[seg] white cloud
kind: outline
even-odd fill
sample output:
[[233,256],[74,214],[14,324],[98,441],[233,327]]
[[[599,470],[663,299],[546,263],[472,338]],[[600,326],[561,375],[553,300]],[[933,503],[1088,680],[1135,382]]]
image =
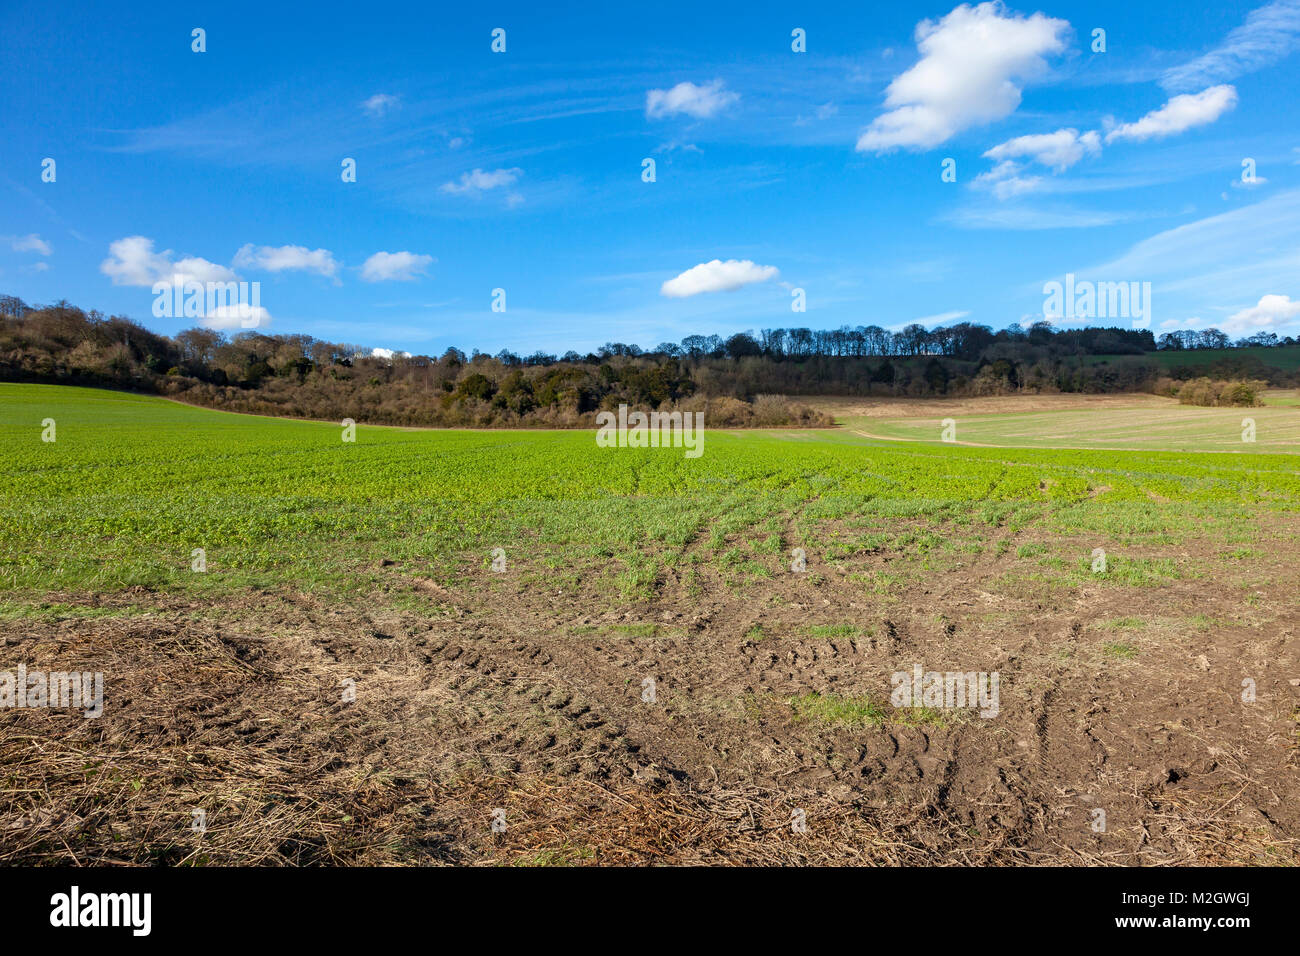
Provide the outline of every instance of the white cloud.
[[489,172],[476,168],[470,172],[463,173],[458,182],[447,182],[440,187],[443,192],[460,195],[477,195],[496,188],[512,185],[519,179],[523,172],[520,168],[499,169]]
[[377,93],[366,100],[362,103],[363,109],[372,116],[381,117],[390,111],[397,109],[400,104],[399,98],[388,94]]
[[1244,24],[1231,31],[1220,45],[1185,64],[1166,71],[1160,84],[1168,91],[1194,89],[1205,84],[1231,79],[1266,66],[1288,55],[1300,40],[1300,0],[1279,0],[1250,12]]
[[243,330],[264,327],[270,323],[271,319],[270,313],[263,307],[240,303],[232,305],[218,307],[210,311],[200,320],[200,324],[207,328],[219,330]]
[[1300,317],[1300,301],[1293,301],[1286,295],[1269,294],[1263,296],[1256,305],[1239,311],[1231,315],[1223,325],[1222,330],[1233,335],[1248,334],[1257,331],[1276,331]]
[[993,147],[983,154],[987,159],[1004,160],[1027,157],[1059,173],[1080,161],[1085,154],[1096,155],[1101,151],[1100,136],[1095,130],[1081,134],[1074,128],[1064,128],[1052,133],[1020,136]]
[[1003,160],[995,168],[977,176],[973,183],[978,187],[991,189],[998,199],[1006,199],[1036,190],[1042,184],[1042,176],[1022,176],[1023,165],[1010,160]]
[[1237,104],[1237,93],[1235,87],[1228,85],[1218,85],[1194,94],[1182,94],[1171,98],[1163,107],[1147,114],[1136,122],[1122,125],[1108,132],[1105,140],[1107,144],[1119,140],[1131,140],[1140,141],[1167,136],[1183,132],[1191,128],[1213,122]]
[[914,31],[921,60],[894,79],[887,90],[885,105],[891,109],[874,120],[857,142],[856,150],[881,152],[900,147],[927,148],[939,145],[966,128],[996,121],[1012,113],[1021,103],[1021,87],[1017,84],[1046,70],[1045,56],[1064,51],[1070,23],[1038,13],[1028,17],[1009,15],[1001,3],[988,2],[974,7],[963,4],[938,21],[924,19]]
[[42,239],[38,234],[33,233],[25,236],[18,236],[6,237],[10,242],[12,249],[17,252],[36,252],[43,256],[51,256],[52,248],[48,241]]
[[[973,229],[1038,230],[1074,228],[1094,228],[1131,220],[1138,217],[1132,212],[1065,207],[1051,208],[1032,208],[1021,205],[990,207],[984,206],[959,208],[941,218],[961,228]],[[1027,191],[1027,186],[1020,191]]]
[[766,281],[778,275],[779,270],[773,266],[761,266],[749,260],[731,260],[723,261],[717,259],[696,265],[661,285],[662,296],[677,298],[687,297],[706,292],[733,291],[746,285]]
[[272,272],[293,271],[308,271],[334,279],[340,266],[329,250],[323,249],[310,250],[303,246],[287,245],[279,247],[257,246],[246,244],[238,250],[233,261],[235,267]]
[[654,89],[646,93],[646,116],[651,119],[658,119],[682,113],[701,119],[711,117],[739,99],[739,94],[726,90],[722,80],[716,80],[702,87],[690,82],[682,82],[668,90]]
[[964,318],[971,314],[969,310],[955,310],[933,315],[921,317],[914,320],[916,324],[928,325],[935,324],[940,324]]
[[411,353],[404,351],[397,351],[390,349],[379,347],[374,347],[370,354],[372,357],[390,360],[395,356],[404,357],[410,357]]
[[197,257],[189,257],[173,262],[171,249],[158,253],[153,251],[154,240],[138,235],[115,240],[109,245],[110,256],[101,263],[100,271],[111,278],[114,285],[150,286],[159,281],[175,283],[221,281],[233,281],[237,279],[236,274],[228,268]]
[[390,281],[408,281],[420,274],[435,260],[429,255],[416,254],[406,251],[391,253],[380,251],[368,258],[362,266],[361,278],[367,282]]
[[680,149],[684,153],[690,152],[691,153],[702,154],[703,151],[695,144],[675,140],[660,144],[654,150],[655,153],[672,153]]

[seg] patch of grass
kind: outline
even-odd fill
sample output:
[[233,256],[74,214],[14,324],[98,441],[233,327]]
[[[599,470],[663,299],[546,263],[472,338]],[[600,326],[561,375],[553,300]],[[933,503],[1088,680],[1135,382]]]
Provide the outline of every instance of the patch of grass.
[[615,624],[608,630],[628,637],[639,638],[653,638],[657,632],[657,625],[653,623]]
[[885,708],[865,696],[822,694],[815,692],[789,699],[796,719],[841,727],[879,727],[887,724],[900,725],[932,725],[945,726],[947,722],[943,713],[931,708]]
[[1103,622],[1100,626],[1104,628],[1111,629],[1136,628],[1144,626],[1144,620],[1136,617],[1122,617]]
[[541,850],[515,859],[510,865],[520,867],[540,867],[575,866],[595,859],[596,854],[594,848],[583,846],[576,846],[566,842],[560,846],[552,849]]
[[857,636],[861,633],[860,628],[855,625],[845,623],[832,625],[808,625],[806,629],[811,637],[824,639],[839,638],[851,638]]
[[654,558],[643,555],[631,554],[625,561],[625,570],[618,575],[616,581],[619,592],[624,600],[649,600],[653,595],[654,588],[659,576],[659,567]]
[[136,617],[143,613],[148,612],[150,608],[137,605],[121,606],[93,606],[53,602],[36,601],[29,603],[11,600],[0,600],[0,621],[35,620],[55,620],[68,618],[83,619],[124,618]]
[[1138,653],[1137,648],[1130,644],[1125,642],[1106,642],[1102,648],[1103,652],[1109,656],[1121,659],[1132,659],[1136,657]]

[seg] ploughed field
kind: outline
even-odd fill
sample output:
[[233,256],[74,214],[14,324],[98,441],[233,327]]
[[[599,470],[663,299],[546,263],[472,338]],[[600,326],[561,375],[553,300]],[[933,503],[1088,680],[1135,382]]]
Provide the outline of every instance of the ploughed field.
[[[678,449],[598,448],[593,431],[419,431],[358,425],[350,442],[339,424],[237,416],[119,392],[0,383],[0,670],[103,672],[103,716],[55,708],[0,708],[0,862],[329,863],[1293,863],[1300,859],[1300,618],[1300,408],[1192,409],[1145,400],[1049,410],[935,406],[926,420],[876,417],[856,399],[837,430],[706,433],[700,458]],[[917,670],[998,675],[996,715],[938,700],[895,707],[896,675]],[[955,419],[956,443],[937,440],[946,417]],[[1256,442],[1240,441],[1245,416],[1255,418]]]

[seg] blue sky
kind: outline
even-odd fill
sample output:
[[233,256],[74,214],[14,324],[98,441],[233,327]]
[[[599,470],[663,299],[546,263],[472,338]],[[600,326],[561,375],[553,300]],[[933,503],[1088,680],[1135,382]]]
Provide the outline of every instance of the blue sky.
[[[1045,282],[1065,279],[1152,282],[1151,329],[1220,326],[1235,335],[1300,328],[1300,0],[1245,4],[1123,3],[980,4],[904,3],[566,5],[316,4],[297,13],[274,4],[18,3],[0,11],[0,290],[39,304],[63,298],[173,333],[195,321],[153,317],[153,281],[172,276],[260,281],[266,329],[430,354],[446,349],[582,351],[612,340],[642,344],[768,327],[1030,322],[1043,317]],[[807,312],[792,312],[792,290],[804,289]],[[343,159],[356,160],[356,182],[342,182]],[[505,29],[505,53],[491,51],[493,29]],[[204,29],[206,52],[193,52],[192,29]],[[493,289],[505,289],[505,312],[492,312]],[[55,159],[55,182],[42,181],[43,159]],[[807,52],[792,51],[794,29],[805,31]],[[655,160],[655,182],[643,182],[644,159]],[[1093,52],[1095,28],[1105,30],[1105,52]]]

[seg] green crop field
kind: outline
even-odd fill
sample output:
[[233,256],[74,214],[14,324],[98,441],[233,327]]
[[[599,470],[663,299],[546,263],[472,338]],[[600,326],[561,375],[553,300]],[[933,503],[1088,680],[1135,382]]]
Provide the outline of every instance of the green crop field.
[[[11,589],[162,587],[212,588],[292,582],[296,587],[367,585],[380,561],[397,562],[412,573],[454,581],[460,570],[483,563],[494,546],[573,582],[577,570],[591,568],[628,592],[646,592],[664,568],[703,559],[734,570],[736,580],[781,570],[790,547],[814,547],[831,558],[917,534],[916,525],[949,531],[904,549],[908,558],[984,547],[999,527],[1038,524],[1045,529],[1163,535],[1178,533],[1188,519],[1224,525],[1254,510],[1294,510],[1300,503],[1300,458],[1275,451],[1297,433],[1297,414],[1289,409],[1259,409],[1262,454],[1188,454],[1163,451],[1013,450],[871,439],[849,428],[822,431],[708,432],[703,457],[689,460],[678,450],[599,449],[588,431],[428,431],[359,426],[353,443],[343,442],[341,426],[219,413],[140,395],[53,386],[0,385],[0,439],[6,460],[0,490],[0,586]],[[1145,444],[1222,445],[1239,412],[1176,408],[1161,422],[1146,410],[1122,421],[1111,416],[1089,439],[1105,445],[1125,432]],[[959,439],[1039,443],[1081,435],[1085,413],[1043,413],[959,422]],[[931,438],[939,423],[913,419],[883,426],[898,437]],[[208,574],[191,573],[193,549],[204,549]],[[704,553],[686,554],[688,543],[707,530]],[[56,441],[41,441],[44,419],[54,419]]]

